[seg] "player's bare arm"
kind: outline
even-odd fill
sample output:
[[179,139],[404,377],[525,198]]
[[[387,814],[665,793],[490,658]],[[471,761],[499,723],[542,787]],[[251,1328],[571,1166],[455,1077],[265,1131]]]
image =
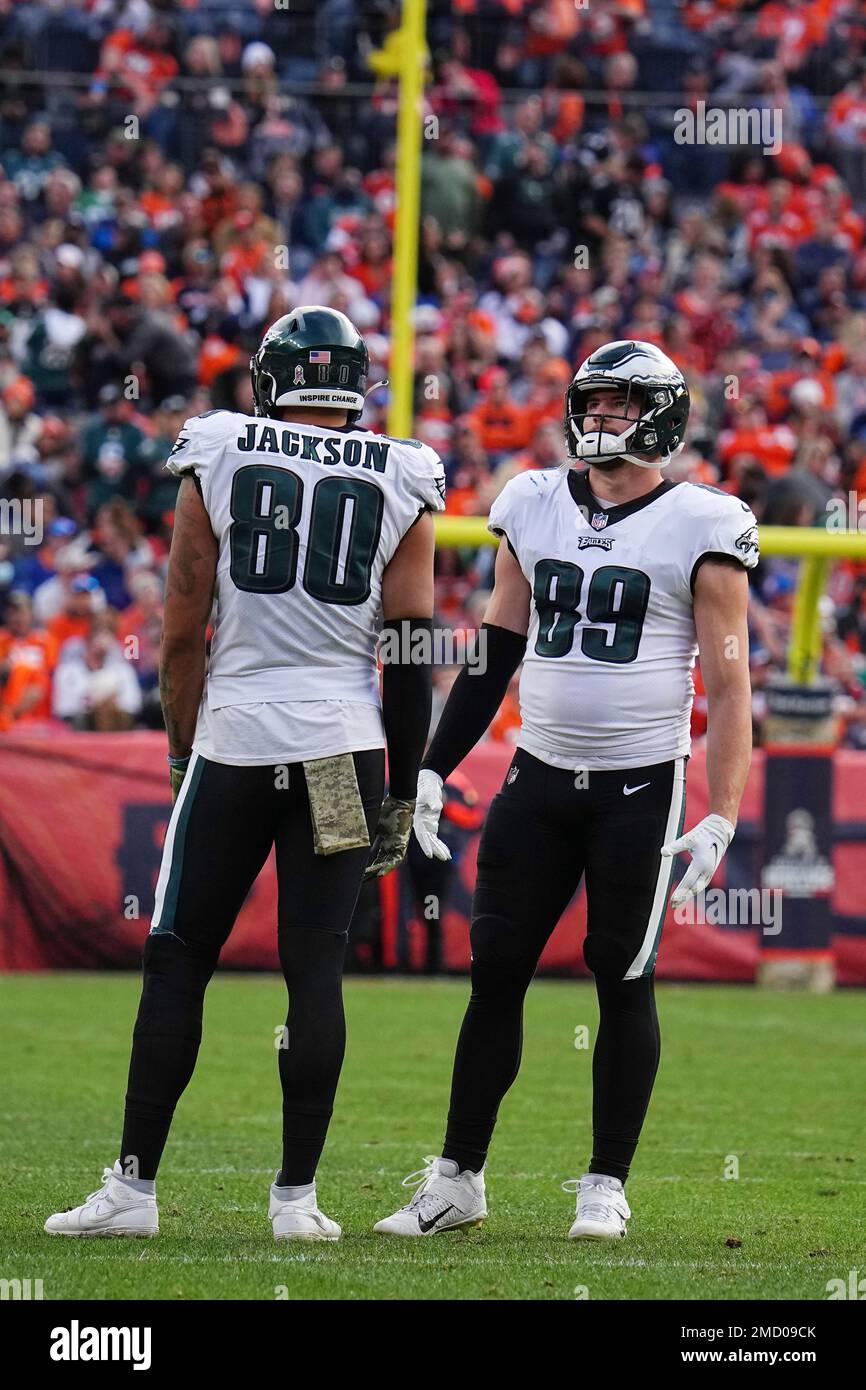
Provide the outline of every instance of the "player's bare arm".
[[749,675],[747,613],[749,589],[746,572],[729,563],[707,560],[696,576],[694,610],[702,673],[708,701],[707,764],[710,812],[723,816],[736,827],[740,802],[748,775],[752,746],[751,690]]
[[496,559],[494,588],[484,614],[484,623],[498,626],[525,637],[528,630],[531,594],[529,585],[507,543],[500,544]]
[[435,534],[432,516],[429,512],[423,514],[403,538],[384,572],[382,584],[382,604],[384,620],[389,621],[404,618],[432,619],[433,613],[434,594],[433,563],[435,545]]
[[745,571],[728,561],[708,559],[702,564],[695,579],[694,616],[708,706],[707,759],[709,813],[695,828],[663,848],[662,853],[666,857],[687,850],[692,861],[670,900],[675,908],[705,890],[733,838],[741,799],[748,774],[751,752],[751,693],[748,664],[748,581]]
[[184,477],[179,487],[167,577],[159,677],[161,698],[171,757],[181,761],[190,755],[205,674],[206,632],[213,600],[218,548],[204,504],[191,477]]

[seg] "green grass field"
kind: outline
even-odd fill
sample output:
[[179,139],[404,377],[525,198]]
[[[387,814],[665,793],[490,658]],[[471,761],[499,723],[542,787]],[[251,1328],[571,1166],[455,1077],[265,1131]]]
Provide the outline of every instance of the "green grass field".
[[588,1025],[591,1046],[597,1014],[592,986],[562,982],[536,983],[529,994],[523,1071],[504,1104],[488,1170],[489,1220],[480,1230],[409,1242],[372,1235],[372,1222],[401,1203],[400,1179],[440,1146],[454,1043],[467,992],[466,982],[350,981],[346,987],[350,1043],[335,1115],[319,1175],[319,1200],[345,1229],[339,1245],[274,1245],[266,1213],[268,1188],[279,1159],[279,1095],[273,1037],[284,1017],[284,985],[277,977],[217,977],[209,992],[200,1067],[180,1105],[159,1178],[161,1234],[155,1241],[49,1239],[41,1230],[47,1213],[79,1202],[100,1184],[102,1167],[114,1159],[139,980],[131,975],[5,976],[0,982],[4,1073],[2,1163],[0,1167],[0,1277],[42,1279],[45,1299],[275,1299],[371,1299],[826,1299],[826,1282],[858,1267],[866,1274],[863,1068],[866,1022],[862,992],[823,997],[767,994],[744,988],[659,986],[663,1062],[628,1193],[634,1214],[628,1238],[614,1248],[567,1241],[574,1203],[558,1183],[583,1171],[589,1150],[590,1050],[575,1048],[575,1028]]

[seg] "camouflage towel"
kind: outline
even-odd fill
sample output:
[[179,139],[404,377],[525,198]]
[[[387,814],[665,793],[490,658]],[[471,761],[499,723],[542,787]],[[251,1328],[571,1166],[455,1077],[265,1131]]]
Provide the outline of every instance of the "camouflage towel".
[[350,849],[368,847],[370,842],[352,754],[346,754],[303,762],[310,806],[314,840],[314,850],[317,855],[330,855]]

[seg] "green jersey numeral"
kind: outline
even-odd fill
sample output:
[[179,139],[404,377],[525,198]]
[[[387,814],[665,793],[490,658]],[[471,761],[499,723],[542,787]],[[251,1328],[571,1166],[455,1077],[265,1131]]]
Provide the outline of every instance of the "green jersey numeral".
[[650,593],[650,578],[644,572],[613,565],[600,567],[592,576],[587,591],[585,616],[580,612],[580,601],[585,573],[580,567],[569,562],[546,559],[537,562],[534,573],[533,594],[539,619],[539,627],[535,650],[540,656],[554,658],[567,655],[573,647],[575,627],[585,619],[587,624],[614,624],[613,641],[602,628],[585,626],[581,634],[581,652],[590,659],[615,664],[629,663],[636,660]]
[[[381,533],[385,497],[379,487],[365,480],[334,476],[321,479],[314,489],[306,543],[306,557],[301,585],[310,596],[327,603],[353,605],[364,603],[370,594],[372,569]],[[302,478],[286,469],[257,464],[239,469],[233,480],[230,504],[232,520],[229,536],[231,578],[236,587],[247,592],[274,594],[288,592],[296,583],[299,551],[299,532],[304,490]]]

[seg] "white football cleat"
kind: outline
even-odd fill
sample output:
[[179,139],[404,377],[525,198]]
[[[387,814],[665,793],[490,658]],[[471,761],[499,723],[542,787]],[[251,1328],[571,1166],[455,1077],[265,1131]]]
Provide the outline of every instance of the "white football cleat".
[[563,1190],[577,1193],[577,1206],[576,1219],[569,1232],[569,1239],[612,1240],[624,1237],[627,1232],[627,1222],[631,1216],[631,1211],[625,1197],[622,1184],[619,1180],[602,1175],[586,1174],[580,1179],[571,1179],[562,1184]]
[[409,1204],[376,1224],[373,1231],[384,1234],[413,1237],[433,1235],[444,1231],[480,1226],[487,1215],[483,1170],[477,1174],[467,1170],[460,1172],[455,1161],[427,1155],[424,1168],[406,1177],[401,1185],[417,1188]]
[[341,1227],[318,1209],[315,1185],[310,1193],[292,1200],[280,1199],[273,1184],[270,1191],[269,1216],[271,1220],[275,1240],[338,1241],[341,1235]]
[[122,1180],[122,1170],[118,1161],[113,1168],[105,1168],[103,1174],[104,1186],[90,1195],[82,1205],[50,1216],[43,1225],[47,1234],[81,1237],[107,1237],[111,1236],[148,1237],[158,1234],[159,1222],[155,1196],[137,1192]]

